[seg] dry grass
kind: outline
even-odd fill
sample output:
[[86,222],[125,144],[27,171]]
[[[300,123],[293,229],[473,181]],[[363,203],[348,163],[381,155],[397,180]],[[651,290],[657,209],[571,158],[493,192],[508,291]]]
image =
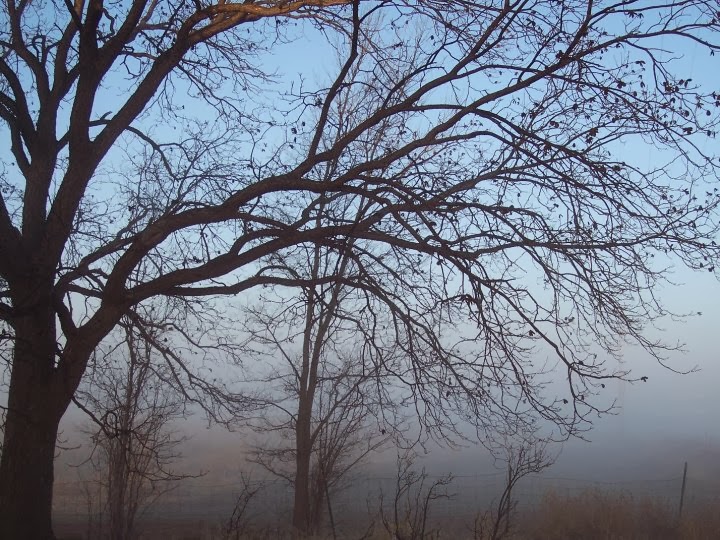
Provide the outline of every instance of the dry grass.
[[[589,490],[573,496],[565,496],[550,492],[543,497],[538,505],[516,517],[511,535],[506,540],[720,540],[720,512],[717,506],[709,505],[701,507],[693,503],[688,503],[683,519],[678,523],[676,505],[659,498],[637,498],[626,492]],[[146,539],[163,538],[169,540],[228,540],[218,526],[203,522],[176,522],[169,520],[162,529],[160,522],[147,528],[141,538]],[[253,527],[237,537],[232,536],[230,540],[292,540],[296,538],[290,530],[277,527]],[[473,539],[472,522],[457,524],[449,517],[433,524],[441,531],[440,538],[452,538],[456,540]],[[373,533],[366,536],[369,540],[386,540],[390,537],[377,521]],[[350,534],[346,528],[337,537],[359,539],[370,531],[357,529]],[[86,538],[80,531],[57,531],[60,538]],[[330,533],[312,540],[331,540]]]
[[528,514],[519,526],[518,538],[530,540],[703,540],[714,540],[720,538],[720,515],[714,507],[696,508],[688,511],[679,523],[677,517],[677,508],[662,499],[636,498],[629,493],[605,492],[598,490],[589,490],[571,497],[550,493],[546,494],[538,507]]

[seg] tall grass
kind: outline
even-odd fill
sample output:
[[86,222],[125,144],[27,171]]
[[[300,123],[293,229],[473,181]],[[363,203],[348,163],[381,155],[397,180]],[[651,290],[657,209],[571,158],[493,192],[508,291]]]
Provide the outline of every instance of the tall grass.
[[682,519],[678,519],[677,507],[660,498],[637,498],[626,492],[609,492],[598,490],[589,490],[573,496],[563,496],[551,491],[543,497],[539,505],[522,517],[518,525],[516,537],[529,540],[692,540],[720,540],[720,508],[709,505],[688,509]]

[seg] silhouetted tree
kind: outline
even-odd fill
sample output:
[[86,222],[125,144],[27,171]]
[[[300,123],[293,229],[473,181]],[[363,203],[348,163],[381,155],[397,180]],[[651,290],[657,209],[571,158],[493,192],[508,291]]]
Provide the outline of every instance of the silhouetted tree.
[[248,422],[253,429],[264,436],[264,441],[255,447],[251,459],[273,474],[288,481],[294,488],[293,527],[304,534],[317,534],[330,503],[329,495],[355,466],[389,439],[396,426],[396,419],[386,423],[396,405],[391,398],[390,380],[381,369],[386,360],[375,331],[367,331],[369,321],[354,297],[354,289],[343,286],[341,280],[350,274],[347,257],[337,257],[330,251],[317,247],[305,254],[308,260],[283,261],[289,275],[306,278],[309,283],[322,281],[328,275],[338,277],[337,282],[303,287],[298,297],[290,298],[281,291],[264,291],[257,306],[248,308],[249,316],[246,327],[252,343],[262,352],[256,377],[251,380],[264,389],[262,414]]
[[497,459],[507,469],[502,492],[498,498],[493,501],[491,508],[476,515],[473,526],[473,537],[477,540],[501,540],[509,536],[511,529],[511,519],[517,507],[517,500],[513,498],[513,492],[518,482],[529,475],[538,474],[552,465],[556,459],[548,450],[548,441],[535,437],[534,433],[521,433],[495,442],[494,452]]
[[89,460],[96,472],[96,477],[101,487],[102,500],[93,501],[94,505],[101,506],[106,517],[106,529],[95,532],[112,540],[130,540],[138,537],[137,520],[146,510],[180,481],[191,476],[173,470],[173,464],[180,458],[179,446],[187,439],[177,432],[173,423],[185,417],[185,402],[156,370],[164,368],[152,362],[153,351],[151,346],[136,333],[129,320],[120,322],[124,335],[113,346],[96,350],[91,361],[85,384],[80,387],[76,401],[95,421],[94,429],[89,433],[93,448]]
[[453,475],[449,474],[433,479],[423,468],[419,471],[414,468],[416,455],[411,451],[406,451],[397,455],[396,469],[395,490],[389,509],[385,504],[384,494],[380,492],[380,507],[379,512],[381,521],[385,529],[392,538],[399,540],[418,540],[439,538],[440,530],[432,527],[432,523],[428,521],[433,505],[439,500],[450,499],[454,496],[448,492],[448,486],[453,482]]
[[247,474],[241,472],[241,483],[240,490],[236,498],[232,513],[229,519],[223,526],[223,538],[227,540],[238,540],[245,535],[249,527],[250,518],[248,508],[255,497],[261,490],[264,486],[260,483],[253,483]]
[[[263,414],[249,423],[253,429],[270,437],[254,449],[253,460],[275,475],[288,480],[294,489],[293,527],[304,534],[318,534],[326,509],[331,516],[330,489],[337,489],[350,470],[394,435],[399,435],[398,403],[392,396],[395,381],[390,372],[394,350],[388,347],[380,324],[388,324],[387,310],[380,304],[372,303],[350,283],[359,270],[352,256],[362,241],[348,237],[342,250],[315,244],[286,254],[275,254],[268,259],[276,273],[301,284],[293,297],[283,285],[264,290],[256,304],[244,308],[248,315],[244,329],[262,360],[252,381],[262,387]],[[351,207],[322,196],[316,202],[315,227],[320,228],[344,220],[357,223],[371,207],[367,199],[354,200]],[[359,103],[354,102],[354,94],[337,99],[327,117],[339,129],[327,136],[341,137],[345,127],[355,123]],[[320,174],[329,180],[340,163],[337,159],[328,162]],[[366,141],[363,150],[367,156],[380,151],[374,141]]]
[[[0,28],[0,110],[10,151],[0,181],[0,305],[2,356],[11,368],[0,474],[0,538],[52,538],[51,515],[54,452],[58,423],[76,393],[94,350],[125,316],[148,328],[142,309],[160,304],[175,315],[163,341],[151,345],[173,369],[174,382],[216,416],[255,407],[254,397],[211,379],[210,360],[242,360],[216,315],[231,309],[216,301],[270,284],[297,287],[308,283],[276,272],[270,256],[318,245],[342,254],[351,238],[354,272],[342,282],[388,310],[390,338],[405,357],[396,374],[408,380],[406,397],[415,402],[421,429],[438,438],[460,433],[455,421],[471,421],[480,437],[539,415],[569,434],[582,427],[598,406],[591,397],[605,377],[628,376],[605,361],[632,340],[660,358],[666,347],[646,337],[642,328],[666,312],[653,292],[666,275],[667,262],[654,262],[656,254],[707,272],[718,268],[716,161],[712,143],[720,97],[660,49],[707,54],[717,51],[720,20],[714,0],[667,2],[554,0],[477,2],[318,0],[211,3],[200,0],[37,2],[6,0]],[[326,81],[275,82],[273,52],[314,28],[345,61]],[[544,393],[542,366],[533,365],[533,347],[542,343],[562,364],[568,386],[560,396]],[[318,201],[330,198],[344,209],[368,201],[359,222],[330,212],[317,227]],[[338,126],[329,111],[350,94],[357,108],[351,124]]]

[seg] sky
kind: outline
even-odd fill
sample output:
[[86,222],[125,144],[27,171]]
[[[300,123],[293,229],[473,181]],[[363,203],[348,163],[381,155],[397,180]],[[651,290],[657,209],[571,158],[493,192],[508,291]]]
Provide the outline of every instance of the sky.
[[[667,306],[676,313],[696,314],[684,320],[661,320],[662,330],[656,332],[668,342],[684,342],[684,351],[671,353],[669,366],[679,371],[686,371],[697,367],[696,372],[680,375],[659,365],[644,351],[629,346],[624,352],[624,361],[636,374],[649,377],[647,382],[634,384],[616,381],[609,384],[618,408],[616,413],[596,420],[592,431],[586,434],[587,440],[572,440],[554,449],[560,454],[550,474],[566,474],[576,478],[620,480],[634,475],[639,478],[665,474],[674,475],[680,470],[684,461],[697,462],[698,471],[705,467],[710,455],[720,457],[720,393],[716,390],[720,379],[720,356],[717,338],[720,331],[720,285],[712,275],[677,268],[673,279],[678,286],[664,286],[660,293]],[[185,453],[189,462],[205,468],[211,463],[236,463],[244,445],[242,436],[217,427],[207,430],[200,419],[187,421],[186,426],[194,438],[187,446]],[[305,40],[282,46],[271,57],[277,61],[277,70],[296,82],[302,77],[324,78],[326,70],[314,60],[325,46],[319,36],[308,30]],[[427,463],[440,473],[458,467],[471,471],[481,462],[483,471],[491,466],[483,449],[474,446],[458,450],[434,449]],[[719,82],[718,71],[710,63],[709,57],[701,57],[692,50],[687,52],[692,78]],[[64,424],[69,433],[80,422],[78,414],[70,412]],[[393,456],[378,457],[379,466],[393,461]]]
[[[670,354],[669,365],[680,372],[698,367],[696,371],[681,375],[659,365],[643,350],[628,347],[624,352],[624,360],[636,374],[649,377],[647,382],[631,383],[615,381],[609,384],[618,405],[617,413],[598,419],[584,440],[571,440],[552,449],[558,454],[556,464],[546,473],[551,476],[565,476],[587,481],[661,478],[676,477],[685,461],[689,462],[690,474],[699,477],[712,470],[712,462],[720,457],[720,346],[720,283],[711,275],[678,268],[673,278],[677,286],[664,286],[659,295],[673,312],[696,314],[682,321],[670,320],[660,321],[664,329],[656,332],[668,342],[684,342],[684,351]],[[186,467],[208,471],[210,475],[219,475],[218,471],[242,469],[244,441],[242,434],[226,432],[221,426],[207,429],[203,419],[196,417],[180,425],[192,438],[184,450]],[[276,48],[270,60],[278,72],[286,76],[285,80],[297,82],[303,77],[310,79],[327,78],[328,69],[319,61],[328,47],[314,30],[307,29],[304,39]],[[458,450],[435,448],[423,461],[436,473],[452,472],[456,474],[493,471],[493,465],[482,448],[469,446]],[[686,50],[687,70],[693,79],[720,86],[720,73],[716,60],[694,50]],[[82,442],[76,429],[87,421],[75,410],[66,415],[62,427],[71,445]],[[59,478],[73,478],[77,472],[66,464],[80,462],[78,458],[87,446],[60,458]],[[385,471],[395,460],[391,450],[373,459],[367,470]]]

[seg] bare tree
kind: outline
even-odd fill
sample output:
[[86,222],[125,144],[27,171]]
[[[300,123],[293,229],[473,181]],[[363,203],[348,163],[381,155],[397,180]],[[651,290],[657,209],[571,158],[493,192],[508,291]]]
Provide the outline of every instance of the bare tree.
[[396,424],[378,424],[390,416],[389,381],[382,379],[379,336],[370,327],[353,295],[354,291],[343,286],[342,281],[349,273],[347,256],[338,258],[329,250],[315,248],[306,254],[308,260],[295,261],[294,265],[284,261],[288,274],[298,277],[307,272],[307,283],[321,283],[328,275],[338,278],[334,283],[302,286],[299,297],[290,299],[284,292],[265,291],[260,299],[260,306],[248,308],[249,316],[246,327],[251,340],[269,361],[262,364],[252,382],[264,388],[262,415],[250,421],[250,426],[265,437],[265,442],[256,446],[251,459],[273,474],[288,481],[294,488],[293,527],[303,534],[318,534],[326,509],[332,521],[330,491],[336,489],[349,472],[373,451],[388,441]]
[[93,503],[103,505],[108,529],[97,533],[112,540],[131,540],[137,537],[137,519],[181,480],[192,476],[174,471],[172,467],[180,456],[178,448],[187,439],[174,429],[173,423],[186,417],[184,400],[155,373],[157,366],[152,363],[152,347],[138,335],[128,319],[121,322],[124,338],[105,350],[98,349],[93,356],[86,383],[79,389],[76,403],[96,421],[95,429],[89,432],[93,447],[89,460],[97,473],[103,499]]
[[[719,96],[662,48],[716,53],[720,22],[714,0],[650,1],[508,0],[489,2],[314,0],[214,3],[198,0],[37,2],[5,0],[0,29],[0,113],[11,152],[0,180],[0,305],[2,356],[11,368],[0,475],[0,537],[50,539],[54,448],[59,421],[75,394],[96,348],[125,316],[137,317],[136,327],[151,328],[142,310],[160,304],[176,314],[171,331],[152,345],[172,369],[172,380],[215,415],[255,407],[255,396],[240,394],[208,373],[210,359],[240,361],[242,354],[217,327],[217,314],[227,307],[217,300],[271,284],[295,287],[308,284],[277,271],[269,257],[318,245],[342,254],[352,237],[353,272],[343,282],[390,312],[390,332],[405,361],[401,375],[426,431],[439,438],[459,433],[457,419],[473,423],[480,438],[538,415],[559,426],[563,436],[586,428],[593,412],[607,407],[593,398],[608,377],[632,377],[606,362],[627,340],[638,343],[661,359],[669,346],[649,339],[643,329],[666,312],[653,293],[667,275],[665,257],[705,272],[718,269],[716,161],[711,141],[718,121]],[[272,84],[274,45],[298,39],[315,27],[346,60],[326,81]],[[330,213],[317,225],[318,202],[329,198],[350,207],[365,199],[369,208],[358,223]],[[328,111],[351,93],[358,108],[352,124],[338,126]],[[534,365],[532,351],[541,345],[553,353],[562,370]],[[562,394],[546,391],[542,381],[561,376],[568,381]],[[379,150],[368,155],[367,140]]]
[[416,455],[411,451],[406,451],[397,455],[396,482],[394,496],[390,508],[385,508],[384,494],[380,492],[380,518],[384,527],[393,539],[402,540],[420,540],[439,537],[439,530],[433,528],[428,521],[433,504],[438,500],[453,498],[446,488],[453,482],[453,476],[449,474],[435,479],[431,479],[424,467],[419,471],[414,469]]
[[491,509],[476,515],[473,526],[473,538],[480,540],[500,540],[509,536],[511,529],[511,519],[517,507],[517,500],[513,498],[513,490],[521,479],[533,474],[538,474],[554,464],[555,457],[548,452],[548,441],[536,438],[530,434],[504,439],[496,452],[506,467],[506,475],[503,490]]
[[86,529],[85,534],[86,538],[100,538],[104,529],[105,499],[103,492],[103,482],[98,470],[92,467],[84,467],[82,463],[77,469],[77,472],[86,513]]
[[253,483],[249,475],[242,473],[240,490],[236,498],[232,513],[230,517],[223,527],[223,532],[225,540],[238,540],[244,536],[248,529],[250,518],[248,508],[255,497],[264,486],[259,483]]
[[[264,389],[262,415],[249,423],[256,432],[273,435],[263,444],[256,447],[253,459],[273,474],[287,480],[294,488],[293,527],[302,534],[318,534],[326,509],[332,523],[330,491],[336,489],[352,468],[394,436],[400,436],[398,412],[400,405],[393,395],[396,379],[391,373],[395,351],[384,327],[392,323],[387,309],[357,289],[353,282],[361,269],[354,260],[353,251],[372,249],[363,240],[347,237],[342,248],[312,245],[268,257],[275,272],[299,284],[293,296],[286,287],[276,285],[261,293],[259,302],[244,309],[248,313],[245,329],[260,358],[267,359],[253,381]],[[318,229],[342,221],[360,224],[373,205],[368,198],[341,200],[328,196],[315,200],[314,226]],[[362,104],[357,95],[351,93],[335,100],[327,117],[336,128],[324,136],[338,140],[345,134],[346,128],[355,124]],[[322,179],[330,180],[342,162],[335,158],[317,170]],[[364,160],[382,151],[376,140],[366,140],[359,149]],[[358,67],[351,67],[352,76],[358,76]]]

